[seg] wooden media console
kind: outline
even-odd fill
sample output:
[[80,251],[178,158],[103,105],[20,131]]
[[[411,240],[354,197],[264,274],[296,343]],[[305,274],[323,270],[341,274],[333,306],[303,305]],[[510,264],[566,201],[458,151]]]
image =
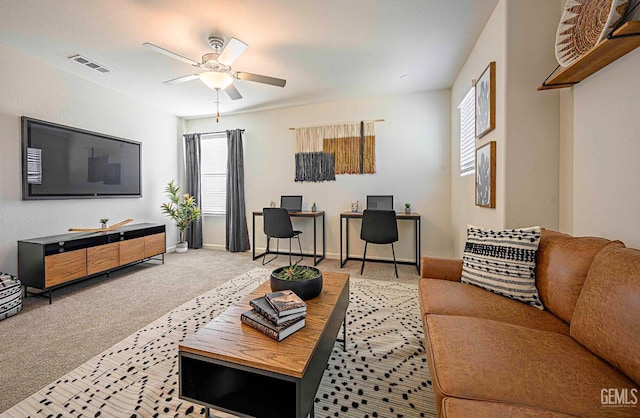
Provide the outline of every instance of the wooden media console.
[[[147,260],[161,254],[163,263],[166,250],[165,224],[145,224],[126,225],[108,232],[74,233],[18,241],[18,276],[25,288],[29,287],[46,291],[51,304],[51,291],[56,288],[73,282],[109,272],[131,264]],[[43,296],[44,293],[30,293]]]

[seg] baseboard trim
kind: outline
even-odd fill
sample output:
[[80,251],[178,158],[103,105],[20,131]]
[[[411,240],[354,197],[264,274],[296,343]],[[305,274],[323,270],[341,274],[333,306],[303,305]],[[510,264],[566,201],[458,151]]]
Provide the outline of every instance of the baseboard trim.
[[203,248],[210,249],[222,250],[226,250],[225,245],[217,244],[203,244]]
[[[391,256],[389,258],[381,256],[372,256],[368,255],[368,259],[373,261],[378,260],[392,260]],[[333,253],[327,252],[325,258],[330,259],[339,260],[339,253]],[[406,258],[396,258],[396,261],[400,262],[408,262],[415,263],[415,260]],[[267,249],[264,247],[262,248],[256,248],[256,253],[262,253]],[[352,253],[351,256],[356,257],[361,257],[363,254],[356,254]],[[321,256],[320,252],[317,256]],[[349,261],[355,261],[354,259]],[[344,253],[343,256],[344,258]],[[308,258],[310,257],[305,257]]]
[[[218,250],[226,250],[225,245],[219,244],[203,244],[203,248],[207,249]],[[329,259],[338,260],[340,254],[327,252],[325,258]],[[380,256],[372,256],[368,255],[368,259],[372,261],[381,260],[388,260],[391,259],[386,257]],[[414,263],[416,260],[405,258],[397,258],[396,260],[399,262],[407,262]],[[261,248],[256,248],[256,253],[260,253],[264,252],[266,248],[265,247]],[[175,246],[167,247],[167,252],[175,252]],[[354,254],[350,254],[355,257],[361,257],[363,254]],[[307,259],[312,258],[307,256]],[[355,260],[349,260],[352,261],[357,261]],[[250,250],[246,252],[250,252]],[[322,254],[318,254],[319,256]]]

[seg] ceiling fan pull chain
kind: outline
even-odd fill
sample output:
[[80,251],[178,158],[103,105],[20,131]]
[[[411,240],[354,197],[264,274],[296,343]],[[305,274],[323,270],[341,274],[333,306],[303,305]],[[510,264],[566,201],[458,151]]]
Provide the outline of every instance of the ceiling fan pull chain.
[[216,123],[219,123],[220,116],[219,109],[219,90],[221,89],[216,89],[216,108],[217,112],[216,117]]

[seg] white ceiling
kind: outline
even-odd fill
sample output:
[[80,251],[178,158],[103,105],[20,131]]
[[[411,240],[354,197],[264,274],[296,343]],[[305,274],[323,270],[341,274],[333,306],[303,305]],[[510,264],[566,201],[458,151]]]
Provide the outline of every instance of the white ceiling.
[[[163,81],[202,71],[143,47],[143,42],[150,42],[197,61],[205,54],[212,51],[207,41],[209,36],[235,37],[248,44],[250,48],[233,64],[233,69],[286,79],[288,84],[283,88],[239,80],[234,84],[245,98],[232,102],[224,93],[220,95],[220,113],[248,111],[278,107],[449,88],[496,4],[496,0],[101,0],[0,0],[0,42],[66,71],[182,117],[196,117],[215,113],[215,93],[198,80],[176,85],[164,85]],[[112,70],[110,74],[101,74],[66,58],[75,54],[83,55]]]

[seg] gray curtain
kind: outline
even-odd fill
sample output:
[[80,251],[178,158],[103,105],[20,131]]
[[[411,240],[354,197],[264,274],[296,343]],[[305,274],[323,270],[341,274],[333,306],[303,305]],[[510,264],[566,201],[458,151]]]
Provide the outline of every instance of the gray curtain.
[[227,131],[228,158],[227,171],[226,223],[226,249],[231,252],[235,252],[246,251],[250,249],[249,237],[246,219],[244,183],[244,171],[243,152],[242,129],[238,129],[231,131]]
[[[193,134],[184,134],[185,144],[185,149],[186,179],[187,183],[186,192],[195,197],[196,202],[200,208],[202,200],[201,193],[201,145],[200,134],[197,133]],[[192,223],[190,227],[186,230],[186,236],[189,248],[197,249],[202,247],[202,217]]]

